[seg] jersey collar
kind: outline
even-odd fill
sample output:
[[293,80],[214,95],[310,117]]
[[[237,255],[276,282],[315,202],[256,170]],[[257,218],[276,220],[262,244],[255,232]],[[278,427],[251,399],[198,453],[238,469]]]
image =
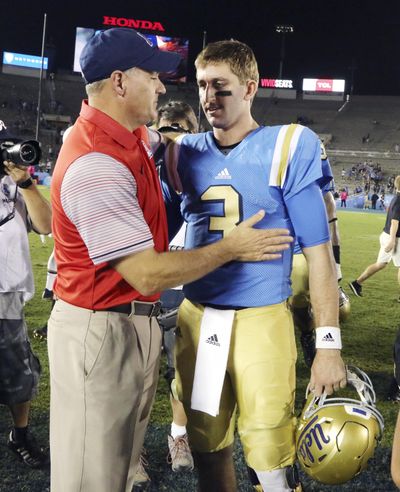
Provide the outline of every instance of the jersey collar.
[[87,100],[83,100],[80,115],[80,116],[98,126],[107,134],[119,144],[129,150],[132,150],[137,144],[137,142],[140,137],[140,128],[135,130],[134,132],[131,132],[105,113],[89,105]]

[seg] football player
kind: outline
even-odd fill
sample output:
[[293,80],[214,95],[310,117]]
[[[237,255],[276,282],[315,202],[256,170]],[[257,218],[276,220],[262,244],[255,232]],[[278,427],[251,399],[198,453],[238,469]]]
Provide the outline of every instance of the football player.
[[[187,224],[185,248],[194,248],[212,243],[225,236],[239,223],[261,209],[266,212],[258,227],[286,227],[295,233],[308,263],[311,299],[316,323],[317,353],[312,367],[310,385],[318,396],[324,391],[329,394],[346,384],[344,365],[340,354],[341,344],[338,323],[338,301],[336,277],[325,208],[317,181],[322,176],[319,139],[312,131],[299,125],[261,127],[251,116],[251,106],[257,90],[259,75],[254,53],[247,45],[237,41],[220,41],[207,46],[195,60],[201,106],[213,130],[206,133],[179,137],[169,155],[168,174],[171,185],[182,195],[181,211]],[[238,430],[256,488],[276,492],[295,490],[299,486],[292,467],[295,458],[294,439],[294,405],[296,352],[292,318],[287,300],[290,295],[291,251],[285,251],[280,259],[257,264],[232,262],[199,280],[184,286],[185,299],[180,307],[176,347],[177,386],[187,414],[189,439],[196,454],[200,491],[229,491],[237,489],[232,455],[236,410],[239,409]]]

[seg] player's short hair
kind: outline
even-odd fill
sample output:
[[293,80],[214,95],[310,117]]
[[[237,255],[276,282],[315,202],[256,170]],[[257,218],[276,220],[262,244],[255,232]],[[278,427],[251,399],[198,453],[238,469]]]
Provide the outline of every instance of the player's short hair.
[[200,53],[195,60],[195,64],[196,68],[203,67],[208,64],[227,63],[234,74],[238,77],[241,84],[245,84],[249,80],[255,80],[258,86],[259,78],[259,74],[257,62],[254,53],[250,47],[244,43],[236,40],[224,40],[208,44]]
[[396,190],[400,191],[400,175],[396,176],[396,177],[394,181],[394,186]]
[[192,133],[196,133],[198,128],[196,116],[191,106],[187,103],[183,101],[176,100],[172,100],[158,108],[157,113],[157,118],[155,124],[158,129],[161,119],[168,120],[171,125],[183,119],[187,124],[187,129]]

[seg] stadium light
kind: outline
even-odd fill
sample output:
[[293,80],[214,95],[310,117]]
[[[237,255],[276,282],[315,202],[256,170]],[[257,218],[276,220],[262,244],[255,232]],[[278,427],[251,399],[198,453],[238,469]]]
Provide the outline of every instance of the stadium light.
[[278,77],[281,81],[282,79],[283,65],[285,54],[285,38],[286,34],[295,32],[294,31],[294,27],[291,25],[276,25],[275,28],[275,32],[282,35],[281,40],[281,47],[280,58],[279,73]]

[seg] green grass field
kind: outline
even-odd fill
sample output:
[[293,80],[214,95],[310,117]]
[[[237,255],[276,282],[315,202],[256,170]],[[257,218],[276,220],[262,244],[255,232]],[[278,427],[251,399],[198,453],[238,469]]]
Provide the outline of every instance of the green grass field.
[[[385,214],[345,211],[338,211],[342,245],[342,269],[344,276],[342,283],[351,300],[351,314],[349,320],[341,326],[344,346],[343,355],[346,362],[358,366],[368,373],[374,384],[378,400],[378,407],[385,419],[385,430],[381,448],[370,468],[351,483],[335,487],[324,487],[306,480],[307,490],[320,491],[336,490],[373,491],[391,491],[396,489],[390,482],[388,456],[391,445],[395,421],[399,406],[384,401],[393,370],[392,349],[399,318],[398,313],[400,306],[397,301],[399,290],[396,278],[397,270],[391,265],[365,283],[363,299],[355,298],[347,287],[347,282],[354,279],[364,267],[375,260],[379,248],[378,237],[384,224]],[[167,386],[161,377],[152,416],[147,445],[150,451],[150,472],[153,484],[151,490],[165,490],[170,491],[195,490],[195,481],[192,473],[182,477],[169,471],[165,458],[167,453],[166,438],[170,421],[170,414]],[[0,406],[0,492],[43,492],[48,490],[48,471],[31,471],[15,461],[6,449],[6,435],[11,423],[7,409]],[[43,245],[38,235],[31,234],[32,259],[36,283],[36,294],[26,307],[26,317],[30,333],[44,324],[49,315],[51,303],[40,299],[45,283],[47,260],[52,249],[52,239],[48,237]],[[46,443],[48,432],[49,386],[46,344],[31,338],[34,351],[39,355],[43,369],[39,395],[32,404],[31,424],[40,440]],[[297,406],[299,411],[309,374],[299,349]],[[239,446],[236,457],[241,491],[251,490],[247,479]]]

